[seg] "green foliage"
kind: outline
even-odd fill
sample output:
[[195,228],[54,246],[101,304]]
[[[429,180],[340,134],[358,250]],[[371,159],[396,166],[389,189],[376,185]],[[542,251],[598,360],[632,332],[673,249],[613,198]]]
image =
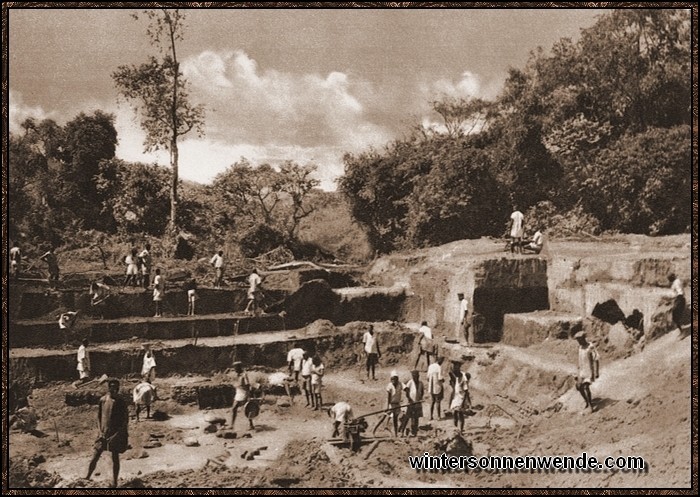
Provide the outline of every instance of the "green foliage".
[[[133,103],[135,111],[141,113],[141,128],[147,133],[143,148],[147,152],[161,149],[171,150],[173,139],[184,135],[194,129],[201,135],[203,127],[203,106],[194,106],[189,101],[188,86],[176,64],[170,56],[166,56],[161,60],[151,56],[147,62],[137,66],[120,66],[112,76],[121,95]],[[177,111],[173,114],[172,107],[174,98],[177,103]],[[177,78],[177,93],[174,97],[176,76]]]
[[257,224],[266,224],[286,233],[289,240],[296,236],[300,222],[314,211],[316,205],[311,201],[314,190],[320,183],[317,179],[311,177],[317,168],[312,163],[303,166],[288,160],[277,170],[268,164],[254,166],[247,159],[243,158],[215,177],[213,184],[213,191],[224,203],[216,211],[222,222],[231,223],[235,220],[238,229],[246,229]]
[[121,66],[112,76],[121,95],[135,105],[146,133],[145,150],[166,149],[171,153],[171,170],[113,159],[117,140],[113,116],[104,113],[80,114],[63,127],[50,120],[25,120],[21,135],[10,135],[8,188],[12,203],[9,237],[38,245],[90,238],[96,233],[164,235],[166,223],[177,221],[197,253],[210,252],[215,245],[237,254],[239,240],[244,255],[253,257],[283,245],[304,255],[325,256],[328,251],[347,261],[366,260],[373,253],[445,243],[457,239],[502,234],[513,201],[525,212],[528,231],[540,226],[553,236],[610,231],[656,234],[688,232],[691,214],[690,14],[686,9],[627,9],[607,12],[575,42],[562,38],[547,52],[538,47],[523,68],[510,70],[502,92],[494,102],[446,97],[432,102],[432,111],[443,119],[443,125],[428,129],[416,127],[412,136],[344,158],[345,170],[337,195],[319,191],[313,164],[254,165],[243,158],[218,175],[210,187],[178,181],[178,138],[193,130],[201,132],[204,109],[192,103],[176,57],[176,43],[182,41],[185,16],[175,8],[147,11],[148,34],[161,54],[137,66]]
[[63,130],[64,138],[64,144],[63,151],[64,159],[61,163],[60,184],[61,182],[61,194],[70,205],[76,217],[85,220],[85,228],[105,228],[104,223],[109,221],[102,214],[100,204],[104,201],[104,197],[97,192],[95,179],[99,172],[100,161],[114,158],[117,141],[117,132],[114,126],[114,116],[97,110],[93,115],[88,116],[82,113],[66,124]]
[[690,133],[690,126],[678,126],[670,129],[652,128],[642,133],[625,135],[605,149],[592,161],[581,166],[575,173],[578,178],[582,205],[600,220],[602,228],[608,230],[613,229],[631,233],[660,234],[680,233],[689,229],[691,204],[689,166],[691,162]]
[[397,141],[387,146],[383,153],[371,150],[358,155],[347,154],[344,156],[345,172],[339,183],[339,189],[346,196],[351,208],[352,215],[365,230],[371,246],[380,253],[387,253],[397,248],[405,232],[404,221],[408,212],[407,198],[413,190],[414,183],[421,175],[429,172],[432,165],[429,155],[415,138],[404,141]]
[[349,262],[365,262],[371,257],[372,251],[366,235],[362,229],[351,216],[349,205],[343,195],[337,192],[331,192],[315,191],[312,201],[319,207],[300,223],[298,239],[304,243],[312,243],[318,246],[322,252],[334,254],[337,259]]
[[689,229],[691,195],[689,186],[690,140],[690,11],[681,9],[625,10],[606,12],[593,27],[583,31],[579,42],[563,39],[554,44],[549,53],[538,47],[524,68],[510,70],[501,95],[493,102],[447,98],[432,102],[433,110],[444,119],[444,135],[433,129],[422,132],[423,140],[414,138],[390,144],[381,153],[374,150],[345,157],[345,176],[339,183],[359,224],[366,230],[371,246],[380,252],[436,244],[460,238],[501,233],[510,202],[530,211],[527,218],[564,234],[582,231],[592,234],[605,230],[655,234],[679,233]]
[[505,215],[508,204],[497,182],[490,172],[488,157],[482,150],[472,147],[468,140],[459,140],[447,139],[424,145],[432,145],[431,157],[433,164],[429,174],[417,180],[414,188],[407,200],[408,208],[405,220],[406,232],[404,243],[407,247],[419,247],[446,243],[454,240],[497,234],[500,229],[500,218]]
[[525,212],[524,216],[526,232],[530,236],[534,235],[535,231],[540,230],[547,233],[550,237],[567,237],[576,236],[581,234],[594,235],[598,235],[601,231],[599,221],[591,214],[585,211],[580,204],[567,211],[562,211],[549,201],[542,201],[533,206]]
[[10,221],[10,231],[15,237],[20,234],[38,244],[46,242],[58,246],[79,229],[87,228],[104,229],[106,220],[100,216],[102,199],[95,187],[99,161],[114,157],[117,135],[114,125],[114,116],[97,111],[90,116],[82,113],[62,127],[51,120],[36,121],[30,118],[23,123],[24,135],[10,137],[10,166],[9,191],[12,198],[13,215]]
[[256,257],[272,250],[284,244],[285,240],[284,234],[280,231],[266,224],[257,224],[245,232],[239,241],[241,253],[245,256],[251,258]]
[[144,233],[152,235],[163,235],[166,223],[169,205],[168,185],[171,174],[167,169],[154,165],[149,165],[138,163],[127,163],[117,159],[109,161],[103,161],[100,165],[100,174],[97,179],[97,190],[107,199],[103,205],[103,215],[111,214],[113,224],[117,232],[123,235],[137,233]]

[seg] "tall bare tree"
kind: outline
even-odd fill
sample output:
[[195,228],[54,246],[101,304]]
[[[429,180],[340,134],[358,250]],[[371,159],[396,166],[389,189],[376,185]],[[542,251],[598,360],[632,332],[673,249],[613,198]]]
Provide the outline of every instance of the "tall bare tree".
[[[132,103],[135,111],[141,115],[141,126],[147,135],[144,144],[146,152],[162,149],[169,150],[172,173],[170,218],[168,229],[171,235],[176,235],[178,228],[177,208],[178,202],[178,164],[179,158],[178,139],[194,129],[200,136],[203,134],[204,112],[203,106],[192,104],[189,99],[188,84],[181,72],[176,49],[176,44],[184,39],[184,28],[185,14],[178,9],[159,9],[143,11],[148,20],[147,34],[159,51],[160,58],[151,56],[147,62],[138,66],[119,66],[112,76],[121,95]],[[138,20],[138,15],[132,16]]]

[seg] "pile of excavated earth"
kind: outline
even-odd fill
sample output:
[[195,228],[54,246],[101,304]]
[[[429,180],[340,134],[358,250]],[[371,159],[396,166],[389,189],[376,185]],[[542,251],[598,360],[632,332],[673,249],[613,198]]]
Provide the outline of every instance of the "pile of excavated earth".
[[[260,316],[244,316],[246,287],[234,284],[223,290],[200,287],[197,316],[186,316],[186,292],[171,274],[163,318],[152,318],[150,294],[134,289],[121,289],[104,319],[91,315],[86,280],[67,277],[62,287],[52,290],[39,281],[22,281],[10,283],[9,369],[10,411],[26,396],[40,419],[35,430],[9,432],[9,488],[97,488],[110,486],[112,474],[110,457],[103,455],[91,480],[84,479],[97,435],[97,401],[107,386],[96,382],[76,388],[76,350],[82,338],[89,338],[93,377],[118,376],[125,398],[139,381],[145,344],[149,344],[157,360],[157,397],[151,419],[129,420],[129,449],[122,455],[119,485],[125,488],[269,488],[380,487],[384,488],[689,487],[691,480],[691,366],[690,309],[681,334],[671,320],[672,297],[667,276],[674,272],[686,285],[686,296],[690,301],[691,255],[690,236],[659,237],[628,236],[584,241],[548,241],[541,255],[504,254],[501,241],[486,239],[454,242],[440,247],[382,257],[366,268],[291,264],[263,271],[265,289],[274,300]],[[419,352],[418,326],[427,320],[436,338],[445,376],[456,360],[471,376],[471,408],[461,435],[454,426],[446,397],[442,402],[442,416],[430,419],[430,401],[426,398],[417,437],[396,436],[383,425],[371,433],[380,416],[371,414],[358,451],[331,437],[332,421],[325,410],[311,410],[297,388],[288,391],[272,379],[287,371],[287,352],[296,345],[320,356],[325,364],[323,406],[330,407],[337,401],[350,402],[356,417],[384,409],[390,370],[407,382]],[[419,470],[411,468],[408,458],[429,455],[502,456],[643,457],[643,470]],[[265,392],[253,431],[241,414],[231,427],[233,392],[229,369],[238,360]],[[595,412],[584,409],[584,400],[575,388],[579,346],[572,336],[583,329],[600,352],[600,378],[592,384]],[[376,380],[367,379],[360,339],[372,323],[382,349]],[[458,334],[458,293],[465,293],[472,312],[478,316],[474,345],[468,346]],[[81,311],[80,319],[72,330],[59,330],[55,315],[66,309]],[[423,358],[418,366],[424,383],[427,365]]]

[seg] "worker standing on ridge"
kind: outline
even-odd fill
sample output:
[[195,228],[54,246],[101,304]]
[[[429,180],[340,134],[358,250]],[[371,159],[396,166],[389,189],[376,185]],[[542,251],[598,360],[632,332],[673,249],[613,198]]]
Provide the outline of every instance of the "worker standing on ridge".
[[370,372],[372,380],[376,380],[375,370],[378,360],[381,356],[378,340],[374,331],[373,325],[369,324],[367,333],[366,331],[363,337],[362,342],[364,347],[364,351],[366,355],[366,361],[367,379],[370,380]]
[[458,343],[464,338],[468,346],[469,345],[473,345],[474,341],[473,332],[471,329],[471,325],[469,321],[469,312],[468,301],[463,293],[458,293],[459,306],[459,310],[457,332],[457,336],[455,337]]
[[511,228],[510,232],[511,242],[511,254],[516,252],[522,254],[522,242],[524,230],[524,215],[518,210],[517,206],[513,206],[513,211],[510,217],[511,221]]
[[248,295],[247,293],[248,302],[246,307],[244,311],[247,314],[253,314],[257,309],[257,305],[256,301],[258,293],[260,292],[259,287],[262,282],[262,280],[258,273],[257,269],[254,269],[248,279],[249,284]]
[[215,268],[215,272],[214,289],[220,289],[222,288],[224,269],[225,264],[223,255],[224,255],[223,250],[219,250],[212,258],[209,263]]

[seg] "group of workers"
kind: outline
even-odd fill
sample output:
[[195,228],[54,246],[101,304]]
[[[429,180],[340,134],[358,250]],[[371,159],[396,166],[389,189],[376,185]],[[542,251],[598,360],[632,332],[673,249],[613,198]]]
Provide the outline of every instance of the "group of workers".
[[[99,435],[93,446],[93,455],[89,464],[86,478],[90,479],[96,467],[98,460],[104,451],[110,451],[113,465],[113,487],[117,487],[120,468],[120,454],[126,451],[129,446],[128,441],[129,406],[120,393],[120,381],[115,378],[107,378],[105,374],[101,379],[91,380],[92,368],[89,350],[89,341],[84,338],[77,354],[77,368],[79,379],[72,384],[76,389],[96,381],[101,382],[106,380],[108,387],[108,392],[100,398],[98,405],[98,425]],[[156,375],[156,360],[150,345],[146,344],[141,372],[141,381],[135,385],[131,392],[132,402],[135,408],[135,421],[140,421],[141,410],[145,407],[147,420],[151,418],[151,407],[157,398],[157,390],[154,382]]]
[[535,232],[531,240],[524,240],[525,229],[524,214],[518,210],[517,206],[514,206],[510,218],[510,241],[509,246],[511,253],[523,253],[523,251],[530,252],[538,254],[542,251],[544,243],[544,228],[540,227]]
[[[424,416],[422,403],[426,397],[426,386],[421,379],[421,372],[415,368],[406,382],[402,382],[396,369],[391,371],[390,380],[385,388],[386,396],[385,409],[379,412],[380,416],[372,431],[374,435],[383,424],[392,423],[394,436],[406,435],[417,436],[420,418]],[[463,362],[453,361],[453,366],[448,375],[450,390],[449,409],[452,414],[454,426],[463,432],[465,416],[471,409],[471,398],[469,390],[470,373],[462,371]],[[436,412],[438,420],[442,419],[442,402],[445,390],[442,369],[444,358],[435,354],[431,356],[431,363],[427,371],[427,392],[430,396],[430,421],[434,420]],[[355,418],[352,405],[344,400],[334,404],[328,411],[333,420],[332,438],[342,434],[341,428],[358,421],[364,417]]]

